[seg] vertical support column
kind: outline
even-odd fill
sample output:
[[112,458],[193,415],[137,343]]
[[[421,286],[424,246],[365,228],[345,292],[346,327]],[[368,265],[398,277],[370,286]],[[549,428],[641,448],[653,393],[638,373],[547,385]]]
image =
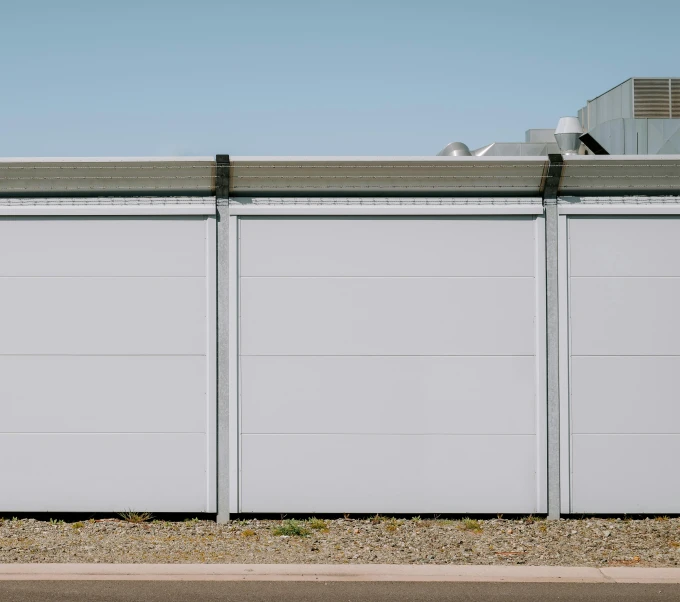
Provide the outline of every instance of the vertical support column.
[[560,515],[560,409],[559,382],[559,341],[558,270],[558,224],[557,195],[563,168],[563,157],[559,154],[550,154],[548,171],[543,196],[545,212],[546,276],[546,319],[547,349],[547,402],[548,476],[548,519],[558,519]]
[[216,155],[216,177],[215,184],[217,219],[217,420],[217,523],[226,523],[230,519],[229,496],[229,345],[229,207],[228,203],[229,191],[229,172],[230,168],[229,155]]

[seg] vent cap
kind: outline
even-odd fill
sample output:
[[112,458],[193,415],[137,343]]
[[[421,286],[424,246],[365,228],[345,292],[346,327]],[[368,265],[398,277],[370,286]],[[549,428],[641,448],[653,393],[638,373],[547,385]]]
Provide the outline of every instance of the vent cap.
[[436,156],[472,156],[469,147],[465,144],[461,142],[452,142],[442,149]]
[[654,78],[635,78],[633,87],[634,117],[644,119],[655,119],[680,118],[680,79]]
[[555,138],[562,154],[577,154],[580,148],[581,143],[580,136],[584,133],[578,117],[562,117],[559,121],[555,134]]

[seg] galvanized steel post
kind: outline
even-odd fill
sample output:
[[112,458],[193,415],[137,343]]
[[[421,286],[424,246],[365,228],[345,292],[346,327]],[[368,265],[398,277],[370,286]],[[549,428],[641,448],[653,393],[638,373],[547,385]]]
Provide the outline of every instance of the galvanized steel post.
[[217,220],[217,376],[218,380],[217,397],[217,523],[226,523],[230,519],[229,496],[229,400],[229,291],[229,210],[228,200],[229,194],[229,176],[230,164],[229,155],[216,155],[215,189]]
[[560,516],[560,409],[559,386],[559,318],[558,295],[558,223],[557,196],[563,168],[563,158],[561,154],[550,154],[548,171],[543,194],[545,213],[546,275],[546,314],[547,374],[547,399],[548,479],[548,518],[557,520]]

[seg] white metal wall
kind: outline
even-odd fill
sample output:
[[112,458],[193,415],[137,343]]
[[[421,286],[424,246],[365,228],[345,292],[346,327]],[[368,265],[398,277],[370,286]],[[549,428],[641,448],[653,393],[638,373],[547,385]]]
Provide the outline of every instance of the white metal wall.
[[2,405],[0,456],[13,461],[0,463],[0,511],[103,511],[138,510],[196,512],[215,511],[214,355],[215,229],[214,217],[148,217],[0,217],[0,398]]
[[680,494],[680,480],[673,469],[675,458],[680,457],[680,311],[680,217],[676,215],[618,215],[604,213],[593,216],[571,215],[560,218],[563,241],[562,255],[565,271],[563,282],[567,289],[561,300],[562,322],[568,321],[563,343],[563,353],[569,360],[563,371],[563,415],[566,432],[563,441],[563,513],[678,513]]
[[379,217],[230,218],[241,223],[231,231],[238,236],[238,257],[231,266],[238,269],[239,486],[239,512],[545,512],[545,434],[543,217],[521,216],[405,218]]

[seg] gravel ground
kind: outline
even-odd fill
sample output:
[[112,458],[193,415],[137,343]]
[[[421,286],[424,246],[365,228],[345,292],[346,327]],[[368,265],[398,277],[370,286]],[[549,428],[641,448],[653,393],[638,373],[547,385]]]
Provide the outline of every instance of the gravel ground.
[[46,522],[33,519],[0,519],[0,563],[358,563],[544,565],[588,566],[677,566],[680,560],[680,518],[612,519],[574,519],[551,521],[529,517],[524,519],[459,520],[401,519],[375,517],[371,519],[351,519],[295,521],[251,520],[219,525],[211,521],[188,520],[183,522],[150,521],[142,523],[132,523],[116,519],[91,520],[82,522]]

